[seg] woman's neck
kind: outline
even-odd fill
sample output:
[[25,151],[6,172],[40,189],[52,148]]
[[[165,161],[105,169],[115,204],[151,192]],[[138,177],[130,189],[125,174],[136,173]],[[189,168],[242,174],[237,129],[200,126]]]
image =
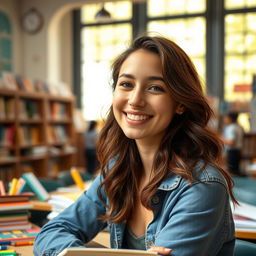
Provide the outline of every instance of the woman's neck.
[[159,147],[159,144],[161,143],[148,143],[140,141],[136,141],[136,142],[140,156],[143,166],[145,179],[149,180],[150,178],[151,173],[155,156],[156,153]]

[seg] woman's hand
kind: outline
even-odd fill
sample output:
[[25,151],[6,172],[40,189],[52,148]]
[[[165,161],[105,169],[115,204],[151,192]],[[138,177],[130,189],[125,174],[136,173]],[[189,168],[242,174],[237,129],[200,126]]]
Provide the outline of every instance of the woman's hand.
[[172,251],[172,249],[159,246],[153,246],[149,249],[148,250],[148,251],[157,252],[158,254],[165,255],[170,255]]

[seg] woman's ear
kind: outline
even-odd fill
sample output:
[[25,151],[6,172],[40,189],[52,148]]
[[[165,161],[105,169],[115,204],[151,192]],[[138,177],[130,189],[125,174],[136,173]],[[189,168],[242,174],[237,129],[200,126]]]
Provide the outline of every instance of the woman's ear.
[[184,113],[185,109],[184,105],[182,104],[178,104],[176,108],[176,113],[180,115],[182,115]]

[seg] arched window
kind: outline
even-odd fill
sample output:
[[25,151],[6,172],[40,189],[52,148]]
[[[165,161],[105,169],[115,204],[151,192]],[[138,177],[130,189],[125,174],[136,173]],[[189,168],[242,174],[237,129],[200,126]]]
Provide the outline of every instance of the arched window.
[[9,72],[12,71],[12,38],[11,40],[12,29],[10,21],[7,15],[4,13],[0,11],[0,76],[4,70]]

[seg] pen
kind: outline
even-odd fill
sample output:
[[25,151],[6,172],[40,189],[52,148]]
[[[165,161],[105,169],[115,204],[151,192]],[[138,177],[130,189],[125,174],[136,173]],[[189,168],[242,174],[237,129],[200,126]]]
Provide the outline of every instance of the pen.
[[7,250],[7,246],[6,245],[2,245],[1,247],[0,245],[0,251],[3,250]]
[[11,241],[0,241],[0,245],[11,245]]
[[21,241],[13,243],[12,244],[12,245],[17,246],[18,246],[33,245],[34,243],[34,241]]
[[71,171],[71,175],[76,184],[80,190],[84,190],[85,188],[83,181],[79,172],[74,168],[72,168]]

